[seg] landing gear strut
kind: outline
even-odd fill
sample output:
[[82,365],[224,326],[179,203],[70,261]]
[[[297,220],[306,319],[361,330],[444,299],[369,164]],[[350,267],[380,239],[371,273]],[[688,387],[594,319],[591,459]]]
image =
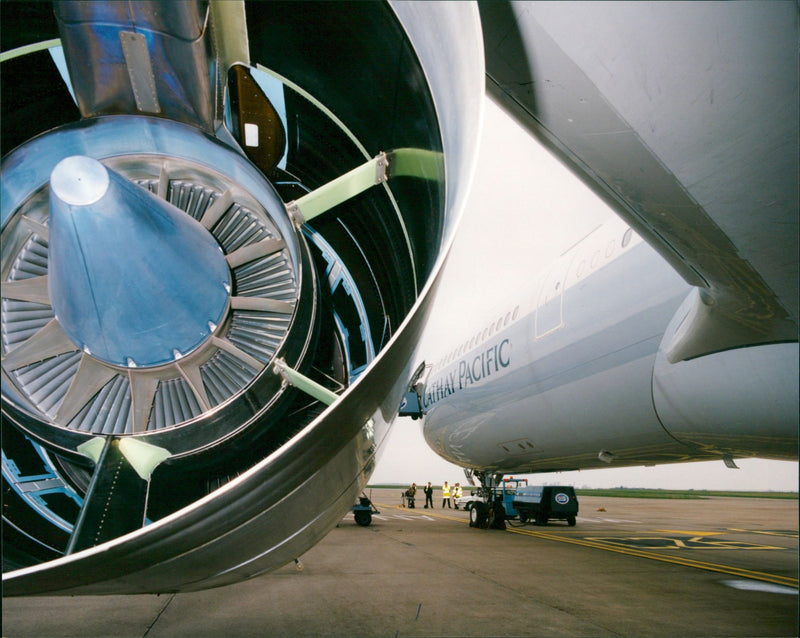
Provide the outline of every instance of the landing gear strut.
[[480,481],[480,486],[475,493],[484,500],[475,502],[470,510],[470,526],[483,529],[506,529],[505,517],[505,511],[502,500],[502,495],[497,492],[496,487],[501,483],[503,475],[475,471],[472,475]]

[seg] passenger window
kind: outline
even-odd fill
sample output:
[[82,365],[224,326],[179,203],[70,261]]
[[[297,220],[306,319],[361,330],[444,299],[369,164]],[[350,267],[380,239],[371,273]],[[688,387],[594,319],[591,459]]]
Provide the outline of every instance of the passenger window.
[[625,232],[623,236],[621,244],[623,248],[627,246],[629,244],[632,237],[632,232],[633,232],[631,228],[628,228]]

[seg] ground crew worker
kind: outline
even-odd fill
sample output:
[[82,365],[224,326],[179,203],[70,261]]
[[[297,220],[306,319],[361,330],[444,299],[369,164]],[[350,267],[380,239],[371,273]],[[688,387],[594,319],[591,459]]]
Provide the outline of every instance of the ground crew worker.
[[458,503],[457,499],[461,497],[463,493],[460,483],[456,483],[453,489],[453,494],[454,508],[459,509]]
[[446,506],[451,509],[450,496],[450,487],[447,481],[445,481],[442,488],[443,498],[442,509]]
[[412,483],[411,487],[406,491],[406,495],[408,500],[408,508],[415,508],[415,503],[416,483]]

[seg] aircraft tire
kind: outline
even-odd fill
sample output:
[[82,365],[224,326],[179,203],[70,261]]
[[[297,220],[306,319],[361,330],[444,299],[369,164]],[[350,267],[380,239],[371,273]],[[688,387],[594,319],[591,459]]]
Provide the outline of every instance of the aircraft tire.
[[486,506],[481,503],[475,503],[470,510],[470,527],[486,528],[487,517]]
[[505,511],[503,505],[499,503],[495,503],[493,507],[489,510],[486,528],[506,530],[506,521]]

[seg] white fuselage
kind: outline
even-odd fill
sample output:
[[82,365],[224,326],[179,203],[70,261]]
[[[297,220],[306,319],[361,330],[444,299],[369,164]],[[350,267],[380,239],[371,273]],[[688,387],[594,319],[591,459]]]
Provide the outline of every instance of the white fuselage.
[[461,466],[497,472],[527,472],[655,463],[754,455],[790,458],[796,446],[797,376],[787,375],[797,358],[797,344],[768,345],[709,355],[692,361],[668,364],[662,349],[682,317],[694,291],[664,260],[621,221],[613,216],[568,250],[538,276],[531,279],[495,317],[478,325],[431,367],[422,397],[425,440],[439,455]]

